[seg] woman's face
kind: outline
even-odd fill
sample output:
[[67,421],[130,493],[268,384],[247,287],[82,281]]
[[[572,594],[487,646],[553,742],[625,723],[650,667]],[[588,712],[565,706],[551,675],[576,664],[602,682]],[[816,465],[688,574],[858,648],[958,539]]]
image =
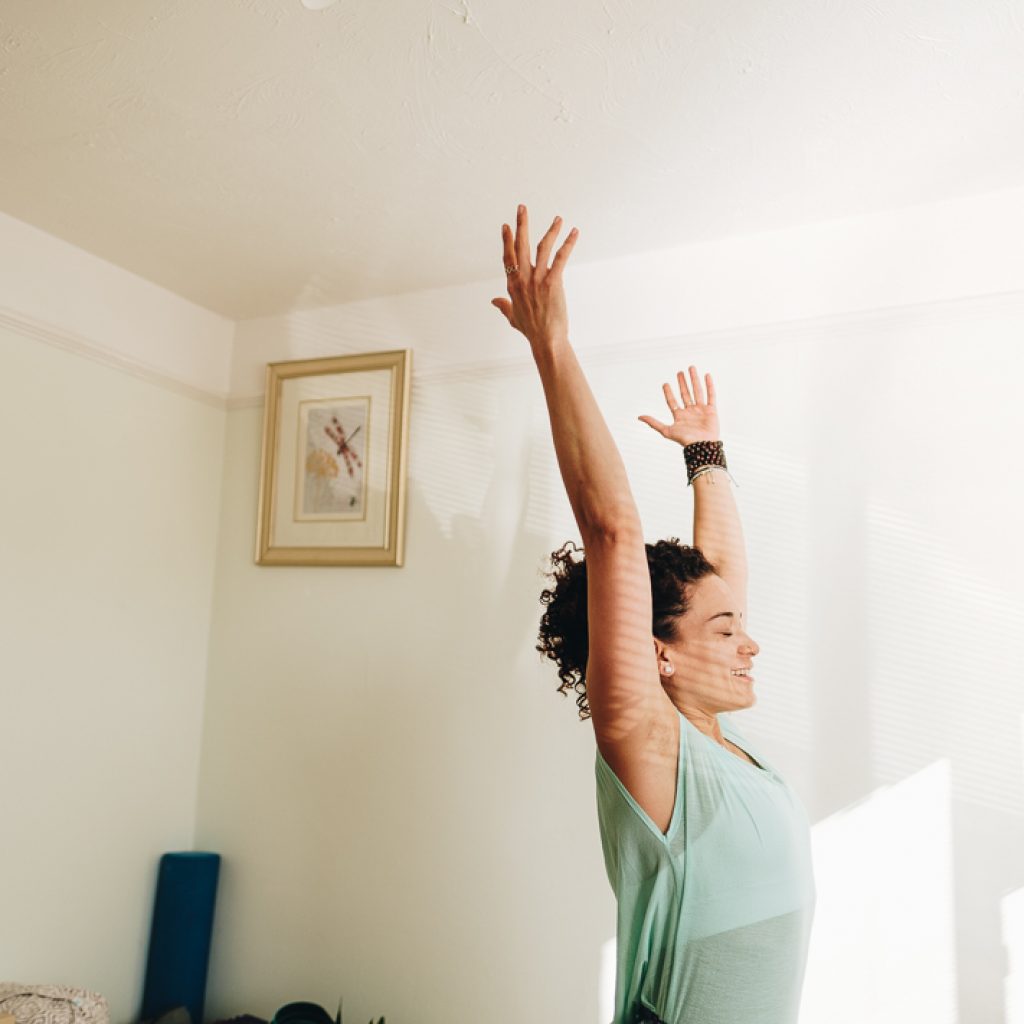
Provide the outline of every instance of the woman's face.
[[659,663],[662,684],[674,703],[712,713],[748,708],[756,702],[752,676],[737,674],[737,669],[750,669],[760,647],[746,631],[742,611],[727,583],[717,575],[711,574],[689,586],[690,607],[677,623],[678,640],[665,646],[665,654],[675,670],[669,677],[663,674],[663,664]]

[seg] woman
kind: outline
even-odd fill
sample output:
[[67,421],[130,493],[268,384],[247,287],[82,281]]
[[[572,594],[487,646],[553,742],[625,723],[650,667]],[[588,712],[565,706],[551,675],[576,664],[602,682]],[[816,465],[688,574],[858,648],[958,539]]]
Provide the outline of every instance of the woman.
[[557,216],[531,256],[526,208],[519,206],[515,233],[505,224],[502,233],[509,296],[492,302],[528,340],[543,385],[559,467],[583,542],[584,558],[569,544],[553,555],[553,586],[545,591],[539,648],[558,664],[562,693],[574,689],[580,711],[594,726],[599,820],[606,867],[617,902],[617,963],[615,1024],[789,1024],[797,1019],[815,897],[807,814],[793,791],[721,713],[751,707],[755,701],[751,668],[760,647],[747,631],[745,546],[718,430],[714,385],[708,373],[706,398],[695,368],[678,376],[679,399],[664,385],[673,423],[639,417],[664,437],[682,445],[695,500],[694,547],[670,540],[646,546],[624,466],[570,344],[562,274],[579,234],[575,227],[551,259],[562,221]]

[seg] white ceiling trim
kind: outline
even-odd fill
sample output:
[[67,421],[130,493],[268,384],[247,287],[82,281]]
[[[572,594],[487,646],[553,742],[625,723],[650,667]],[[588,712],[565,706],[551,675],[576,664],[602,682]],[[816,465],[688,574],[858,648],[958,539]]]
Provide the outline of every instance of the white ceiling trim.
[[[611,366],[639,359],[653,361],[673,359],[684,349],[688,358],[709,357],[725,348],[789,343],[803,338],[825,345],[855,343],[866,336],[910,330],[937,331],[955,323],[985,324],[1018,320],[1024,333],[1024,290],[820,316],[810,318],[663,336],[590,346],[577,352],[585,368]],[[474,380],[535,374],[535,366],[528,354],[514,358],[461,361],[414,372],[413,389]],[[232,395],[226,404],[229,409],[258,407],[264,403],[264,392]]]
[[[628,358],[654,360],[673,357],[683,346],[693,358],[729,347],[788,342],[801,337],[817,339],[823,344],[849,343],[869,332],[880,332],[911,327],[924,330],[948,326],[953,321],[978,323],[1018,318],[1024,329],[1024,290],[988,295],[756,325],[629,341]],[[263,406],[265,392],[229,395],[199,388],[155,367],[17,311],[0,306],[0,325],[14,332],[214,408],[229,411]],[[463,361],[414,373],[413,388],[493,377],[533,374],[533,361],[525,355],[515,358]],[[589,367],[615,365],[625,358],[622,343],[594,345],[581,353],[581,360]]]
[[201,388],[133,357],[106,347],[94,340],[86,338],[13,309],[0,307],[0,326],[53,347],[139,379],[173,393],[219,409],[227,409],[229,398],[227,394]]

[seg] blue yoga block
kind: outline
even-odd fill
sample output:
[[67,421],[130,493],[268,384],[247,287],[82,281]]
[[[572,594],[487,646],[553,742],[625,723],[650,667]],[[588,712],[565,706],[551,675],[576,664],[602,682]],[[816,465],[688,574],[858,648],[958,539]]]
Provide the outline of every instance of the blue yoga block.
[[193,1024],[202,1024],[216,892],[221,858],[219,854],[208,852],[177,852],[164,854],[160,861],[145,979],[141,1019],[151,1020],[176,1007],[183,1006],[188,1009]]

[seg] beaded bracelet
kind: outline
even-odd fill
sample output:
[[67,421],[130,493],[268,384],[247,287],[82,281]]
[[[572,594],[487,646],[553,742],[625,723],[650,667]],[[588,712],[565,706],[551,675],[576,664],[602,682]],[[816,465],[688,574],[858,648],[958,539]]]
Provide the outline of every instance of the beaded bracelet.
[[728,471],[724,450],[724,443],[720,441],[699,441],[684,446],[683,451],[687,467],[688,481],[688,486],[692,486],[693,481],[698,476],[708,472],[715,468],[723,469],[735,485],[739,486]]

